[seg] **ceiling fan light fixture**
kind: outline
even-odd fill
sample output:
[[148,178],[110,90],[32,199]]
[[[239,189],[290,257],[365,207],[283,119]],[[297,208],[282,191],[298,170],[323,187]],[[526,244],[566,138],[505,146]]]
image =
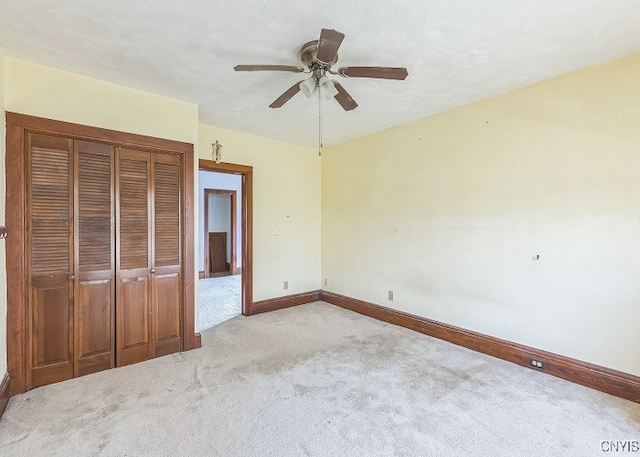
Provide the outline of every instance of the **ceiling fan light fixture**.
[[303,94],[308,98],[315,94],[318,85],[316,80],[313,76],[300,82],[300,89]]
[[335,86],[334,81],[330,79],[326,76],[322,76],[318,82],[319,89],[322,96],[324,96],[326,100],[329,100],[337,95],[338,91]]

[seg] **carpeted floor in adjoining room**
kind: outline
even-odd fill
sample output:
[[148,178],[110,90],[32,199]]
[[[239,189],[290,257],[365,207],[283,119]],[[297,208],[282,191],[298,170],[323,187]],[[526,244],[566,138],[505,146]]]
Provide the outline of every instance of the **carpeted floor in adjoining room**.
[[601,440],[637,440],[640,433],[640,405],[530,370],[320,302],[275,312],[232,319],[202,333],[203,348],[36,389],[11,399],[0,425],[0,456],[314,456],[601,456]]
[[222,277],[214,278],[200,279],[198,282],[197,304],[198,308],[198,327],[199,331],[204,331],[241,314],[241,275],[231,275]]

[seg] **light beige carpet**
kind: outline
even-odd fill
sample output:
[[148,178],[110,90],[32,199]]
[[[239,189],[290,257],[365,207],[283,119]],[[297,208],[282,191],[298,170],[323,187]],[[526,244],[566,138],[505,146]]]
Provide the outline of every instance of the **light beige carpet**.
[[231,275],[222,277],[214,278],[200,279],[197,284],[198,290],[197,298],[198,312],[198,331],[204,331],[241,314],[242,310],[241,301],[241,275]]
[[235,318],[203,333],[204,348],[39,388],[11,399],[0,425],[0,454],[4,456],[274,456],[602,456],[601,440],[640,439],[640,406],[518,366],[486,356],[413,332],[322,303],[315,303],[272,313]]

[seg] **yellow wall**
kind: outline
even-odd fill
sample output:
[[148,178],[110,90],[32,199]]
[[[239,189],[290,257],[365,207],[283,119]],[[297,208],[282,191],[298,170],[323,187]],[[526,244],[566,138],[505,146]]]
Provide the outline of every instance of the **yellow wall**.
[[[635,374],[640,375],[640,95],[640,53],[627,58],[588,69],[325,150],[322,160],[322,277],[329,281],[326,289],[426,317]],[[394,302],[387,301],[387,290],[394,290]]]
[[[253,166],[254,187],[253,192],[254,221],[253,226],[254,300],[259,300],[320,289],[320,158],[314,149],[200,124],[199,147],[200,158],[211,159],[211,144],[218,140],[222,145],[222,159],[226,162]],[[283,290],[283,281],[289,281],[289,290]]]
[[[5,96],[5,77],[4,79],[5,55],[3,50],[0,46],[0,111],[2,111],[0,118],[0,175],[3,179],[0,183],[0,226],[4,226],[5,216],[5,136],[5,117],[3,109]],[[0,240],[0,379],[3,377],[7,367],[6,362],[6,274],[5,241]]]
[[198,109],[197,105],[176,100],[43,66],[10,57],[6,58],[6,99],[5,110],[132,133],[142,134],[196,144],[198,133]]
[[[634,75],[640,74],[640,55],[595,67],[375,135],[325,149],[321,163],[314,149],[198,124],[198,106],[6,57],[0,55],[5,84],[0,79],[0,103],[6,110],[194,143],[201,158],[210,158],[211,143],[217,140],[223,144],[223,161],[254,166],[254,300],[319,289],[321,278],[329,280],[323,288],[464,327],[639,375],[640,319],[640,153],[640,90]],[[0,354],[4,352],[5,268],[0,269]],[[394,290],[395,302],[387,302],[387,290]],[[0,374],[7,365],[1,357]],[[281,282],[290,281],[285,293]],[[4,188],[0,200],[4,206]]]

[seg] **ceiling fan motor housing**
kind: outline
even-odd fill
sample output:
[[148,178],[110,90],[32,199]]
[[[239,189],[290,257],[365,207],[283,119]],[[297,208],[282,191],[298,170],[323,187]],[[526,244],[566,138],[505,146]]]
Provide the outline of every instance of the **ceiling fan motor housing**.
[[313,72],[321,72],[322,74],[329,69],[337,62],[338,58],[337,52],[331,62],[323,62],[317,59],[318,44],[318,40],[312,40],[302,46],[300,58],[304,65]]

